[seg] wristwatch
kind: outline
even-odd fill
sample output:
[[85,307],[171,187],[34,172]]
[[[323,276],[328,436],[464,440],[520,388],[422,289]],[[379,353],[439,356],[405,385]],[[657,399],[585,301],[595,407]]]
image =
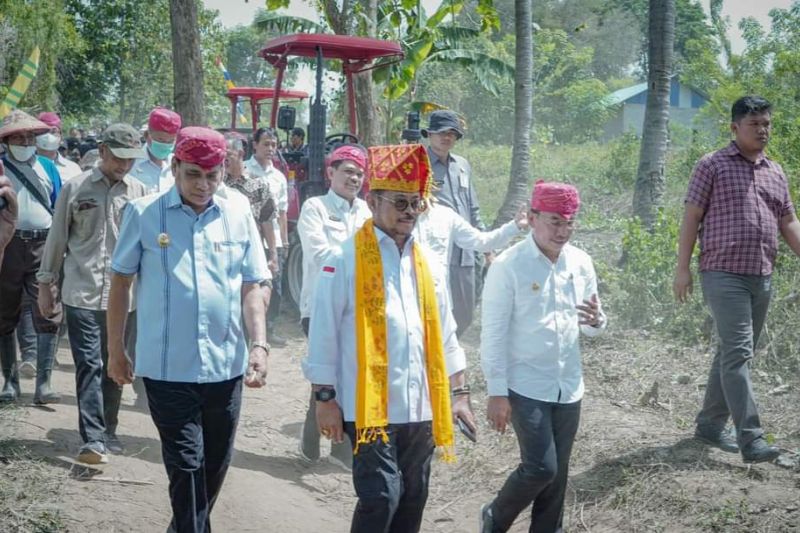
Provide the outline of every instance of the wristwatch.
[[323,388],[314,392],[314,394],[316,401],[324,402],[328,402],[332,400],[336,397],[335,389],[331,388]]
[[263,349],[266,353],[268,356],[270,353],[270,349],[271,349],[270,345],[266,343],[252,342],[251,345],[251,350],[254,348],[258,347]]

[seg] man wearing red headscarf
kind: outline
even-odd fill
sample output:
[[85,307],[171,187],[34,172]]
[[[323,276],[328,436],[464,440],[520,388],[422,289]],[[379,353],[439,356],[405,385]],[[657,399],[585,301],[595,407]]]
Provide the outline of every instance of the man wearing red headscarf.
[[38,119],[51,127],[49,132],[41,134],[36,137],[37,154],[50,160],[55,164],[63,183],[79,175],[83,172],[80,166],[60,154],[59,149],[63,140],[61,127],[62,122],[59,116],[53,112],[43,112],[38,115]]
[[171,171],[171,161],[176,141],[176,137],[181,127],[181,118],[179,114],[166,108],[156,107],[151,112],[148,119],[147,130],[145,134],[147,157],[137,161],[130,173],[147,187],[148,192],[163,192],[169,189],[175,181]]
[[[136,276],[137,328],[135,374],[144,378],[151,415],[161,438],[163,459],[168,474],[173,515],[170,531],[182,532],[209,532],[209,516],[220,490],[232,456],[235,433],[241,407],[242,385],[259,388],[265,384],[268,351],[261,283],[270,277],[256,224],[248,205],[242,210],[242,200],[219,192],[227,146],[222,134],[206,128],[188,127],[178,133],[172,167],[176,184],[167,191],[132,201],[126,208],[110,267],[113,271],[108,304],[108,326],[109,376],[120,384],[131,383],[134,373],[123,343],[130,288]],[[244,326],[250,338],[249,347],[245,341]]]
[[605,326],[605,317],[599,304],[595,271],[589,255],[569,244],[580,203],[578,192],[572,185],[539,181],[535,186],[528,218],[532,230],[530,236],[502,253],[489,268],[483,294],[481,345],[481,358],[489,395],[487,418],[494,429],[503,433],[509,423],[513,425],[520,446],[522,462],[509,477],[493,502],[481,509],[481,533],[507,532],[519,513],[533,505],[531,531],[560,532],[569,461],[573,441],[578,428],[581,400],[584,390],[579,342],[579,333],[591,336],[599,334]]
[[[303,253],[303,280],[300,303],[301,326],[308,335],[312,303],[321,269],[326,261],[345,240],[351,237],[372,215],[365,201],[357,197],[364,183],[367,166],[367,156],[363,146],[343,145],[332,152],[327,161],[327,171],[330,187],[326,195],[309,198],[303,205],[297,225]],[[320,456],[320,439],[315,413],[315,403],[313,393],[301,432],[300,453],[306,460],[316,461]],[[330,459],[350,469],[352,454],[349,442],[332,443]]]

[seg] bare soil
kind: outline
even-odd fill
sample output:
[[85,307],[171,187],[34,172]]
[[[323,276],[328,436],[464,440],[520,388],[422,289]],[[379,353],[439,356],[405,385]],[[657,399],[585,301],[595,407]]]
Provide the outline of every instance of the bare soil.
[[[687,349],[670,342],[612,328],[607,335],[584,346],[587,394],[583,402],[582,423],[573,454],[565,522],[568,532],[800,532],[800,476],[796,468],[767,464],[748,466],[738,456],[711,449],[691,439],[694,414],[702,398],[710,354],[707,346]],[[123,456],[110,456],[110,464],[90,469],[73,462],[80,444],[70,351],[62,344],[54,385],[65,395],[62,404],[40,408],[30,405],[33,382],[24,380],[22,406],[0,410],[0,531],[161,532],[171,517],[158,436],[148,415],[134,406],[134,392],[126,387],[118,432],[127,449]],[[233,464],[212,518],[215,532],[346,532],[355,501],[349,474],[324,460],[312,465],[301,460],[296,448],[309,390],[299,368],[305,338],[289,318],[281,326],[291,343],[273,352],[267,389],[246,391]],[[436,464],[423,528],[425,532],[477,532],[477,510],[494,495],[519,460],[514,434],[496,435],[485,425],[485,392],[477,354],[478,331],[474,326],[462,340],[470,359],[475,408],[482,427],[476,446],[458,436],[458,465]],[[756,386],[765,427],[793,460],[800,445],[800,427],[797,416],[800,394],[797,378],[771,375],[756,368]],[[528,516],[521,516],[511,531],[528,531]]]

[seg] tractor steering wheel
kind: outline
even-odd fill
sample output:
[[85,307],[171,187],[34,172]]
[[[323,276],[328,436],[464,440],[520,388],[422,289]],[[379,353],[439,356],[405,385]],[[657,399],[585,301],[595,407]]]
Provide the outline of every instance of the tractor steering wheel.
[[334,149],[340,145],[345,144],[360,144],[360,140],[357,136],[350,133],[335,133],[325,137],[325,142],[326,148]]

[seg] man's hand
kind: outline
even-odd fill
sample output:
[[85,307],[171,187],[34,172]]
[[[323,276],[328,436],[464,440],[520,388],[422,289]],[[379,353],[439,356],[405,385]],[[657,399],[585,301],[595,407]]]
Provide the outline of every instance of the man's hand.
[[39,286],[37,298],[37,303],[41,314],[45,317],[52,317],[59,313],[61,309],[61,305],[58,299],[58,286],[54,283],[47,284],[45,283],[40,283]]
[[108,361],[108,368],[107,372],[110,379],[121,386],[133,382],[133,372],[131,360],[127,355],[122,344],[109,344],[108,349],[109,354]]
[[267,352],[262,346],[253,346],[250,351],[248,365],[245,376],[244,381],[245,386],[252,388],[261,388],[266,384],[267,370]]
[[276,277],[279,272],[279,262],[277,252],[270,250],[268,257],[268,267],[272,274]]
[[477,433],[477,426],[471,406],[470,397],[468,394],[460,394],[452,397],[451,402],[451,408],[454,419],[461,419],[469,428],[473,433]]
[[0,163],[0,198],[4,199],[6,204],[5,208],[0,209],[0,253],[6,247],[13,237],[18,215],[18,206],[17,197],[9,179],[4,174],[2,163]]
[[676,299],[679,303],[683,303],[687,302],[692,293],[693,284],[691,271],[687,268],[678,268],[676,271],[673,283],[673,292]]
[[524,231],[529,229],[528,216],[528,206],[524,203],[519,209],[515,215],[514,219],[515,223],[520,231]]
[[343,422],[342,413],[338,403],[334,399],[326,402],[316,401],[316,413],[318,428],[321,435],[329,439],[334,443],[338,444],[343,442]]
[[590,300],[583,300],[583,304],[576,305],[576,309],[578,310],[579,318],[579,325],[587,325],[593,327],[598,327],[600,324],[600,317],[599,302],[596,294],[592,294]]
[[488,401],[487,410],[487,418],[492,428],[501,433],[505,433],[506,428],[510,422],[511,408],[508,398],[504,396],[490,396]]

